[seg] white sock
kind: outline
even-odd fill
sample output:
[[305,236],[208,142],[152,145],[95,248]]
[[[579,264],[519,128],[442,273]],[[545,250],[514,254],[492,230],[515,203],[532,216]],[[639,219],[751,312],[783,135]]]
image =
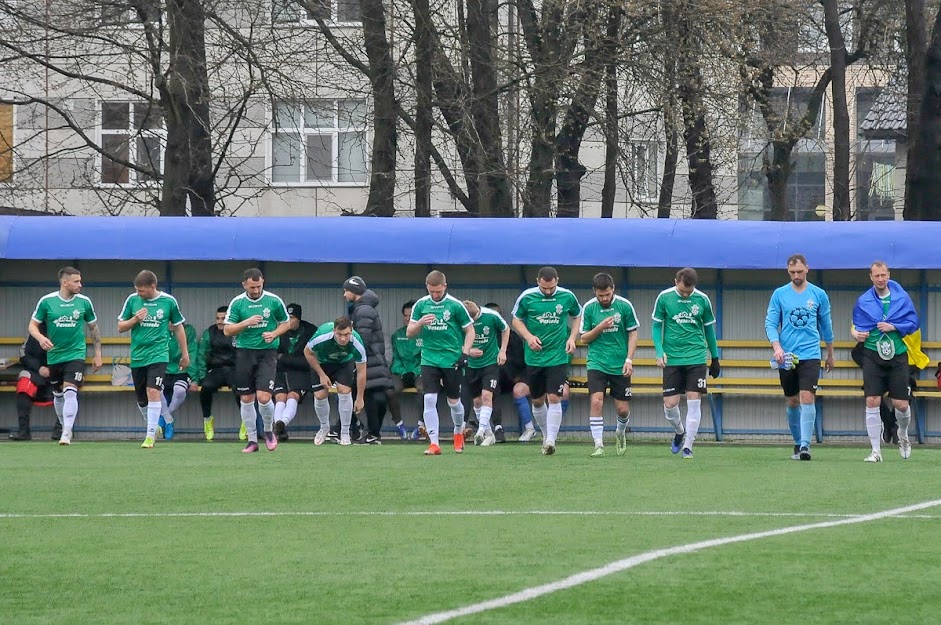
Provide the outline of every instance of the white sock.
[[589,421],[591,434],[594,442],[595,447],[603,447],[603,416],[590,416]]
[[350,435],[353,407],[354,402],[351,393],[342,394],[338,392],[338,409],[341,426],[341,436],[349,437]]
[[475,415],[475,417],[479,424],[481,416],[481,411],[483,407],[484,406],[478,407],[473,407],[473,408]]
[[240,401],[240,413],[242,420],[245,425],[246,433],[249,441],[257,443],[258,441],[258,435],[256,425],[256,416],[254,402],[245,403]]
[[681,416],[679,407],[678,405],[671,408],[664,408],[665,417],[673,427],[676,434],[684,434],[685,430],[683,425],[681,422]]
[[286,401],[278,401],[275,403],[274,414],[274,423],[283,422],[283,413],[285,409],[286,405]]
[[147,405],[147,404],[142,405],[144,406],[138,405],[138,408],[145,422],[145,424],[148,418]]
[[539,406],[535,404],[532,405],[532,413],[534,421],[544,436],[547,436],[547,418],[548,408],[545,402]]
[[258,408],[262,418],[265,432],[271,432],[273,427],[274,413],[275,406],[273,401],[270,399],[265,403],[259,402]]
[[547,425],[546,442],[550,442],[554,444],[561,426],[563,415],[562,407],[560,403],[549,403],[547,411]]
[[147,414],[147,432],[146,436],[149,438],[155,438],[161,412],[162,403],[159,401],[149,401],[146,408]]
[[63,420],[63,430],[68,432],[72,431],[77,416],[78,408],[78,400],[77,402],[78,390],[74,387],[66,387],[64,391]]
[[187,396],[189,385],[182,381],[179,381],[174,384],[171,400],[168,407],[171,414],[171,420],[172,418],[172,414],[176,412],[182,405],[185,401]]
[[691,450],[698,432],[699,427],[701,420],[701,399],[687,401],[686,436],[684,442],[684,447]]
[[897,409],[896,408],[895,413],[898,425],[899,439],[902,440],[908,440],[908,432],[911,420],[911,408],[909,407],[903,412]]
[[485,433],[491,429],[490,421],[493,409],[491,406],[483,406],[478,409],[476,409],[479,425],[480,430]]
[[872,449],[875,452],[881,453],[881,427],[882,425],[879,407],[871,408],[867,406],[865,410],[865,420],[867,432],[871,443]]
[[280,420],[287,426],[292,422],[296,415],[298,407],[298,401],[293,398],[288,398],[283,408],[283,412]]
[[423,397],[423,416],[426,429],[430,443],[437,445],[439,444],[439,416],[437,410],[437,403],[438,397],[437,393],[426,393]]
[[451,417],[454,425],[453,434],[463,434],[464,428],[464,408],[462,402],[458,399],[453,405],[448,401]]
[[64,393],[59,392],[53,392],[53,402],[56,415],[59,422],[61,425],[63,423]]
[[160,401],[161,405],[161,416],[163,416],[166,423],[173,423],[173,418],[168,405],[166,401],[165,397],[162,392]]
[[329,430],[329,421],[330,413],[329,398],[317,399],[315,397],[314,404],[315,413],[319,421],[322,430]]
[[629,411],[625,416],[619,415],[617,417],[617,422],[616,429],[617,433],[621,434],[625,433],[630,420],[631,413]]

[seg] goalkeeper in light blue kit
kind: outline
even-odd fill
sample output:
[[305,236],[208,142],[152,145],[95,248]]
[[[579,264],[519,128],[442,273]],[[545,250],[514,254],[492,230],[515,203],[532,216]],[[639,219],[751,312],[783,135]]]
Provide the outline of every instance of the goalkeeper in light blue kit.
[[820,373],[820,340],[825,342],[827,350],[825,367],[828,372],[832,369],[834,361],[833,336],[830,301],[824,290],[808,282],[806,278],[808,269],[805,257],[799,253],[788,257],[786,266],[791,282],[775,290],[770,299],[765,324],[766,334],[774,350],[772,366],[778,369],[782,388],[786,398],[788,425],[794,440],[793,460],[811,460],[810,443],[816,418],[815,395]]

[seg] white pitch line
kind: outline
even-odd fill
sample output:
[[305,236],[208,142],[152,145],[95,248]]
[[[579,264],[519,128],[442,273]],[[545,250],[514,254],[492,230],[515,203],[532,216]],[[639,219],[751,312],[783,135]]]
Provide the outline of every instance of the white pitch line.
[[508,595],[459,608],[430,614],[417,619],[404,622],[399,625],[433,625],[461,617],[501,608],[531,600],[539,597],[594,581],[604,577],[630,569],[644,563],[674,555],[686,554],[714,547],[807,531],[861,523],[894,517],[941,505],[940,499],[898,508],[836,520],[807,524],[704,541],[663,549],[653,550],[610,563],[604,566],[575,574],[558,581],[522,590]]
[[[613,516],[648,517],[771,517],[858,519],[867,515],[855,514],[826,513],[719,511],[587,511],[509,510],[455,511],[443,510],[439,511],[228,511],[178,512],[154,512],[60,513],[0,513],[0,519],[51,519],[132,518],[243,517],[340,517],[344,516],[379,517],[490,516]],[[896,514],[898,518],[925,519],[938,519],[941,515],[924,514],[920,515]]]

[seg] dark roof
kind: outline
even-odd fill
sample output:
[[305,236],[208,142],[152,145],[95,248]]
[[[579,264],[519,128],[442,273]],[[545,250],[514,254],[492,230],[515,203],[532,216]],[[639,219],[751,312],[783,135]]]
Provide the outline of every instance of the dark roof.
[[379,263],[434,265],[525,265],[734,268],[745,269],[781,269],[789,255],[798,250],[811,255],[814,269],[866,268],[876,257],[884,260],[894,269],[910,268],[941,269],[941,222],[769,222],[649,219],[528,219],[324,218],[59,217],[0,217],[0,259],[199,260],[254,260],[284,262]]
[[905,78],[899,74],[890,81],[878,96],[869,112],[859,127],[867,137],[872,139],[902,137],[906,136],[907,128],[906,108],[907,92],[907,86]]

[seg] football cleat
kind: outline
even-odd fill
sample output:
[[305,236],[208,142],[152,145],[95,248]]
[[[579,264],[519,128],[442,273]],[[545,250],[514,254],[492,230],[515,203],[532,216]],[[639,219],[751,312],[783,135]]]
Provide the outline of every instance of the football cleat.
[[258,443],[254,441],[250,441],[242,451],[242,453],[254,453],[259,451],[259,447]]
[[605,451],[604,447],[596,447],[592,453],[591,452],[590,457],[594,458],[598,458],[606,456],[605,455]]
[[671,446],[671,452],[674,454],[681,452],[684,435],[683,433],[679,433],[674,436]]
[[154,438],[147,436],[149,437],[146,437],[140,447],[146,449],[150,449],[154,448]]
[[693,454],[690,448],[683,448],[682,451],[682,458],[685,459],[693,459]]
[[488,430],[485,434],[481,443],[479,444],[482,446],[490,446],[494,445],[497,441],[496,435],[493,430]]
[[208,419],[204,419],[204,433],[206,441],[213,441],[215,433],[214,430],[214,416],[210,416]]
[[270,451],[274,451],[278,446],[278,442],[277,438],[272,431],[264,433],[265,444],[267,449]]
[[314,440],[314,444],[318,446],[322,445],[326,440],[330,431],[326,428],[322,427],[317,433]]
[[911,454],[912,447],[910,441],[907,436],[904,438],[900,438],[899,443],[899,448],[900,454],[902,459],[906,459],[910,458]]
[[800,447],[798,455],[799,455],[799,460],[804,461],[811,461],[812,457],[808,447],[804,446],[805,447]]
[[617,430],[615,434],[616,442],[616,452],[617,456],[624,456],[627,450],[626,439],[626,432],[617,432]]
[[424,451],[424,455],[433,455],[438,456],[442,454],[441,449],[439,445],[431,443],[428,448]]
[[247,432],[245,422],[243,421],[240,426],[239,432],[238,435],[239,440],[243,441],[247,440]]
[[464,447],[464,434],[455,434],[453,440],[453,446],[455,453],[459,454],[463,453]]
[[519,442],[530,442],[535,437],[536,433],[535,427],[529,426],[525,427],[519,438]]
[[865,458],[864,462],[875,463],[879,462],[880,464],[883,460],[880,452],[873,450],[869,456]]

